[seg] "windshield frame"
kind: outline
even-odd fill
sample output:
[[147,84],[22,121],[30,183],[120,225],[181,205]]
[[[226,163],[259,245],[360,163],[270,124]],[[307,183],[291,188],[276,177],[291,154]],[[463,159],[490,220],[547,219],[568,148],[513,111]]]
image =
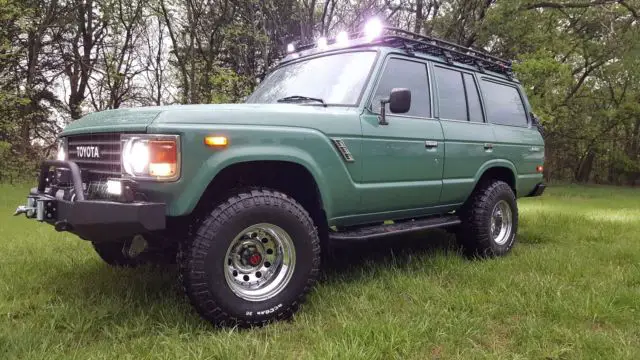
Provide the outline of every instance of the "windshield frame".
[[[333,50],[302,57],[301,58],[286,62],[279,65],[271,70],[249,96],[250,97],[256,90],[262,84],[276,71],[287,66],[310,60],[328,56],[333,56],[346,53],[365,52],[374,52],[375,55],[369,71],[364,80],[362,88],[354,104],[332,103],[325,103],[325,105],[313,102],[305,103],[301,102],[299,103],[289,102],[286,104],[292,104],[306,106],[324,106],[358,108],[362,106],[363,101],[366,92],[369,87],[370,82],[375,70],[378,66],[381,52],[379,48],[368,47],[366,48],[348,48]],[[298,95],[307,96],[304,94],[296,94]],[[255,105],[259,103],[251,103]]]

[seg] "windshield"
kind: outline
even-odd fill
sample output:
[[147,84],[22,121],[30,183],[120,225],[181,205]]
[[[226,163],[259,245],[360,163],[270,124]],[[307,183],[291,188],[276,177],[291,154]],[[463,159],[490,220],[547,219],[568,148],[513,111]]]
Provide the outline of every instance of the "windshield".
[[375,59],[376,53],[372,51],[365,52],[352,52],[323,56],[290,64],[277,69],[270,74],[247,99],[246,103],[275,103],[279,100],[286,99],[290,97],[302,97],[319,99],[330,105],[356,105]]

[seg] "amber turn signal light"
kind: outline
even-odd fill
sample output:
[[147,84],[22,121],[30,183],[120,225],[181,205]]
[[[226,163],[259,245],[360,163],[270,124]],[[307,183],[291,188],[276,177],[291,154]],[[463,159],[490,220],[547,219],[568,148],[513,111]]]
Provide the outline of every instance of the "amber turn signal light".
[[228,141],[227,137],[223,136],[206,136],[204,142],[207,146],[214,147],[224,147],[228,145]]
[[152,140],[148,142],[149,148],[149,173],[151,176],[166,177],[171,177],[176,175],[177,165],[177,146],[175,141]]

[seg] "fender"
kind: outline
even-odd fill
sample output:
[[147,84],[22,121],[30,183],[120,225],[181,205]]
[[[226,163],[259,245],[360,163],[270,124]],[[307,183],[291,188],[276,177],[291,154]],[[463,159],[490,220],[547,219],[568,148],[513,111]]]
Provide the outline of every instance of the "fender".
[[[187,163],[198,165],[191,168],[184,168],[180,187],[173,190],[174,197],[168,201],[168,216],[179,216],[191,213],[214,177],[230,165],[255,161],[282,161],[294,163],[302,166],[309,171],[317,184],[327,217],[336,216],[335,208],[341,211],[352,211],[351,207],[357,207],[360,201],[359,194],[355,189],[355,184],[344,162],[327,136],[319,131],[312,129],[274,126],[212,125],[185,135],[204,138],[207,134],[222,133],[230,138],[229,147],[222,149],[207,148],[198,142],[199,152],[195,149],[185,152],[192,156]],[[201,160],[195,159],[196,155],[200,155]]]

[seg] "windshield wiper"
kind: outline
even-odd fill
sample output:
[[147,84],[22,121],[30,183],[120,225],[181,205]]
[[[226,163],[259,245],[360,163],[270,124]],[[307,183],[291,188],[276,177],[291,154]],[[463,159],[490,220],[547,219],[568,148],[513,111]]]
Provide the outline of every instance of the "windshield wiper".
[[292,95],[294,96],[288,96],[277,100],[277,102],[282,103],[292,102],[307,101],[313,101],[321,103],[324,107],[327,107],[327,105],[323,99],[319,98],[310,97],[297,95]]

